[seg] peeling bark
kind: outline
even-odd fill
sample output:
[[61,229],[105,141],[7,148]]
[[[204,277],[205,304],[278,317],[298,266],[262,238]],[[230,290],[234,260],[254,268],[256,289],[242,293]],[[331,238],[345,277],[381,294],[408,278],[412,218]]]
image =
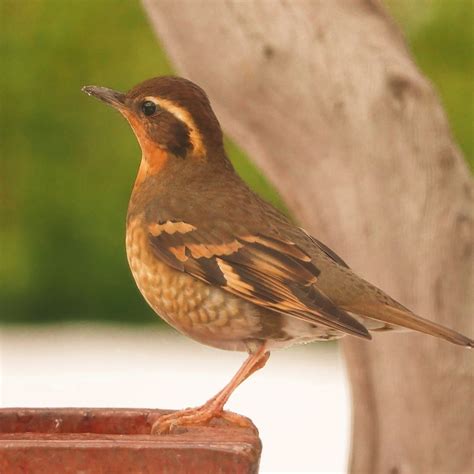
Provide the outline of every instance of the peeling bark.
[[[418,71],[398,30],[377,0],[224,1],[166,0],[142,0],[150,19],[179,72],[205,88],[226,132],[248,152],[279,190],[292,211],[307,229],[339,253],[354,270],[383,289],[416,312],[473,337],[473,183],[462,156],[451,135],[443,109],[431,83]],[[352,386],[353,406],[353,437],[350,471],[361,473],[473,473],[474,406],[473,353],[427,336],[405,333],[376,335],[372,343],[347,338],[343,345]]]

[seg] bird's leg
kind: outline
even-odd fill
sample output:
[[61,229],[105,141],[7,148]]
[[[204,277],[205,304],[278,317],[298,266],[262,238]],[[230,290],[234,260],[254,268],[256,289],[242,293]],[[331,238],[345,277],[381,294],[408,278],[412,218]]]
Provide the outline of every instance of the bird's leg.
[[153,424],[151,434],[163,434],[171,431],[175,426],[192,425],[204,425],[214,418],[222,418],[233,424],[245,427],[252,426],[250,420],[242,416],[235,413],[224,411],[223,407],[235,389],[254,372],[265,366],[270,354],[266,349],[265,344],[262,344],[256,352],[251,353],[229,383],[217,394],[200,407],[186,409],[162,416]]

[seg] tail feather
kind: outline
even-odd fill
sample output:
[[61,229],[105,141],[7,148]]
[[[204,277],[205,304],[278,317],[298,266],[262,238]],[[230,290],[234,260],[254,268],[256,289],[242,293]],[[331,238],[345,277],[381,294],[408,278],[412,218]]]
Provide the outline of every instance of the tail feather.
[[353,309],[348,310],[364,316],[393,325],[414,330],[437,337],[444,339],[452,343],[470,348],[474,348],[474,340],[471,339],[451,329],[416,315],[408,310],[405,310],[381,303],[377,304],[365,305],[361,308]]

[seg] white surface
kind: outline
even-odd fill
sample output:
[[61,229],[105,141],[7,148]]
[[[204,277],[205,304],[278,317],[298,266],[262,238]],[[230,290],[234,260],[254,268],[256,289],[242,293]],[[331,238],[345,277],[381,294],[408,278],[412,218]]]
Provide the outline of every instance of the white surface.
[[[0,329],[0,404],[4,407],[144,407],[177,409],[202,404],[226,384],[245,358],[245,354],[222,351],[202,346],[172,332],[149,328],[136,328],[109,326],[74,325],[66,326],[4,328]],[[265,368],[255,374],[237,389],[227,405],[228,409],[249,416],[258,427],[263,444],[261,472],[345,472],[349,438],[350,420],[348,388],[340,355],[330,344],[319,343],[273,352]]]

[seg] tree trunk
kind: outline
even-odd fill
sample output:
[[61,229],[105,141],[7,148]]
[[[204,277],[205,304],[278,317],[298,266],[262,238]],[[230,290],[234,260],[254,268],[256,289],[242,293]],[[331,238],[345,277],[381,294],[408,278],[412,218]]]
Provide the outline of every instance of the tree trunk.
[[[421,315],[473,336],[473,185],[463,157],[454,142],[438,97],[415,65],[400,33],[377,0],[224,1],[142,0],[152,22],[179,72],[205,88],[226,132],[248,152],[279,190],[290,208],[307,229],[341,255],[355,271]],[[474,473],[474,465],[471,442],[474,434],[473,353],[425,335],[404,333],[376,334],[372,343],[346,338],[344,347],[353,396],[353,437],[350,471],[362,473]]]

